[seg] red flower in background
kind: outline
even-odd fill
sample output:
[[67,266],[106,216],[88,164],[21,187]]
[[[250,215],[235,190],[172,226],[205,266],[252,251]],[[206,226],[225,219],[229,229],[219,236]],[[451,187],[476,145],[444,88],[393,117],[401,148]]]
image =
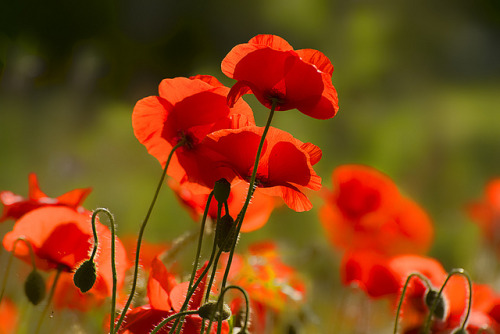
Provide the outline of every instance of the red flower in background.
[[[163,320],[173,315],[181,310],[188,288],[189,282],[177,283],[175,276],[168,271],[160,260],[156,258],[152,261],[150,275],[148,280],[147,291],[149,304],[134,308],[126,314],[125,320],[118,333],[129,334],[148,334]],[[197,315],[188,315],[185,319],[181,332],[185,334],[200,334],[202,323],[202,318]],[[203,300],[206,281],[206,275],[200,283],[190,300],[187,310],[196,310],[200,307]],[[165,325],[158,333],[168,333],[172,327],[175,321],[173,320]],[[229,328],[227,322],[223,322],[222,333],[229,333]],[[211,329],[211,333],[217,333],[217,325],[215,322]],[[196,280],[204,269],[203,267],[197,271]]]
[[[241,229],[242,232],[250,232],[258,229],[265,225],[277,203],[276,198],[265,194],[260,188],[256,188],[252,197],[252,201],[247,210]],[[188,210],[194,221],[198,221],[203,214],[208,198],[209,194],[195,194],[188,188],[180,186],[174,182],[169,182],[170,187],[173,189],[176,195],[181,202]],[[246,198],[249,184],[245,182],[237,181],[231,187],[231,192],[228,199],[229,214],[233,216],[240,212]],[[215,221],[217,217],[217,213],[218,205],[216,200],[212,200],[209,209],[208,216]],[[221,215],[225,215],[225,207],[223,207]]]
[[477,223],[486,239],[495,247],[500,255],[500,178],[491,180],[486,186],[483,197],[481,200],[470,203],[467,207],[467,210],[470,217]]
[[164,79],[159,86],[159,96],[151,96],[138,101],[133,111],[132,120],[135,136],[160,163],[164,167],[168,156],[173,146],[184,140],[183,146],[177,149],[168,168],[168,174],[177,180],[180,184],[189,183],[195,187],[197,183],[209,188],[213,188],[214,182],[222,177],[229,179],[235,176],[228,170],[222,170],[217,166],[213,152],[206,150],[200,143],[205,136],[216,130],[254,124],[253,114],[249,106],[243,101],[236,104],[230,109],[227,105],[226,100],[229,89],[218,82],[215,78],[208,76],[199,76],[191,78],[184,78]]
[[[344,255],[341,266],[341,272],[342,280],[345,285],[350,285],[354,284],[364,291],[372,298],[384,298],[389,299],[395,310],[399,301],[403,287],[409,275],[413,273],[418,273],[428,279],[434,290],[439,290],[448,275],[440,263],[434,259],[417,255],[398,255],[389,257],[366,251],[349,252]],[[418,277],[413,277],[410,281],[404,299],[401,316],[402,320],[402,327],[407,329],[422,325],[429,310],[425,303],[425,297],[429,287]],[[452,276],[448,282],[443,292],[443,296],[446,306],[444,320],[459,319],[465,312],[468,294],[466,283],[462,277]]]
[[[93,239],[90,212],[81,213],[66,207],[42,207],[29,212],[20,218],[16,223],[12,231],[6,234],[3,240],[3,246],[8,251],[14,251],[14,255],[27,263],[31,263],[28,246],[23,243],[17,243],[15,250],[13,250],[14,243],[18,238],[22,237],[31,244],[35,257],[37,268],[46,271],[59,268],[64,272],[70,273],[77,269],[79,264],[88,259],[93,246]],[[111,234],[108,228],[96,221],[96,227],[99,239],[98,251],[94,259],[97,267],[97,280],[90,292],[103,297],[110,296],[112,291],[111,250]],[[122,243],[117,239],[116,246],[116,264],[118,280],[118,289],[122,286],[125,277],[125,273],[129,265]]]
[[[261,188],[265,194],[281,197],[290,208],[296,211],[306,211],[312,209],[312,204],[301,189],[306,188],[318,191],[321,187],[321,179],[315,172],[312,166],[321,159],[321,150],[313,144],[301,142],[285,131],[270,127],[265,140],[258,167],[255,185]],[[213,151],[224,157],[219,163],[228,167],[242,179],[249,183],[253,171],[254,161],[264,128],[251,126],[237,129],[216,131],[207,136],[203,143]]]
[[77,210],[91,191],[91,188],[76,189],[55,198],[50,197],[40,190],[36,174],[30,173],[28,177],[29,185],[29,189],[28,198],[26,199],[9,191],[0,191],[0,201],[4,206],[2,215],[0,218],[0,222],[10,219],[17,220],[26,213],[37,208],[44,206],[66,206]]
[[429,248],[433,237],[433,226],[428,216],[416,203],[400,194],[396,186],[387,176],[368,166],[354,165],[344,165],[333,170],[332,179],[334,190],[325,196],[325,204],[320,212],[320,218],[330,240],[333,245],[343,250],[368,249],[387,255],[410,253],[424,254]]
[[338,100],[337,93],[331,81],[333,71],[333,67],[330,61],[323,53],[313,49],[294,50],[283,38],[273,35],[257,35],[247,43],[235,46],[222,61],[221,69],[223,73],[237,81],[228,96],[229,105],[233,105],[242,95],[252,92],[264,106],[271,108],[273,101],[277,101],[276,110],[285,110],[296,109],[309,116],[319,119],[333,118],[338,110]]

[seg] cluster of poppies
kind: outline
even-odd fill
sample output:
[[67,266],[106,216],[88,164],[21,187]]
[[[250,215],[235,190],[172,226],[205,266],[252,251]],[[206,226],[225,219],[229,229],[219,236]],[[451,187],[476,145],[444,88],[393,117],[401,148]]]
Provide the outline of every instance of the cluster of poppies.
[[[335,169],[332,174],[333,190],[325,195],[325,204],[320,212],[320,218],[332,245],[343,252],[340,268],[342,283],[361,289],[372,299],[387,299],[402,320],[399,324],[404,334],[419,333],[426,328],[433,333],[498,333],[500,329],[500,294],[494,292],[489,285],[472,283],[463,270],[446,271],[438,260],[424,255],[431,246],[433,235],[433,226],[427,214],[412,200],[402,195],[388,176],[371,167],[356,165],[345,165]],[[485,199],[469,206],[470,213],[483,228],[489,240],[497,246],[493,230],[499,228],[500,206],[500,184],[497,180],[490,183],[487,188]],[[433,309],[432,320],[428,314]]]
[[[234,47],[221,63],[222,72],[237,82],[230,88],[223,86],[215,77],[204,75],[166,79],[159,84],[159,95],[147,97],[137,102],[132,114],[132,122],[135,136],[160,163],[171,187],[194,218],[212,221],[216,226],[216,256],[199,268],[197,257],[191,280],[179,283],[176,268],[168,268],[164,262],[169,249],[167,245],[152,246],[145,243],[141,253],[142,235],[150,213],[144,221],[134,250],[115,236],[113,217],[106,209],[90,211],[81,206],[91,189],[78,189],[53,199],[41,191],[35,174],[30,174],[28,199],[5,190],[0,195],[4,208],[2,220],[15,219],[12,231],[3,236],[3,246],[11,255],[8,268],[14,255],[33,267],[25,285],[26,295],[34,305],[47,298],[38,326],[30,329],[38,333],[49,306],[54,310],[68,308],[85,312],[112,298],[112,308],[105,325],[110,333],[231,332],[240,327],[240,333],[265,330],[265,321],[271,313],[277,316],[287,300],[303,300],[304,285],[292,269],[281,262],[277,248],[271,243],[254,247],[251,255],[233,254],[239,232],[253,231],[264,225],[276,205],[282,202],[295,211],[309,211],[313,206],[304,192],[321,188],[321,179],[312,168],[321,158],[321,150],[313,144],[300,141],[287,132],[271,126],[273,113],[293,109],[317,119],[331,119],[338,111],[337,93],[331,82],[333,67],[327,57],[318,51],[309,49],[295,50],[282,38],[272,35],[258,35],[248,42]],[[270,111],[267,126],[257,126],[251,109],[241,97],[251,92]],[[220,285],[219,294],[232,290],[240,290],[240,297],[235,297],[238,291],[231,291],[234,319],[229,326],[223,299],[212,300],[217,294],[216,284]],[[2,287],[2,314],[12,311],[10,300]],[[48,289],[40,271],[52,272]],[[99,221],[105,212],[109,218],[111,230]],[[141,288],[139,269],[146,273],[147,281]],[[125,285],[126,277],[133,282],[130,290]],[[226,271],[224,277],[215,274],[219,271]],[[222,184],[223,190],[216,190],[218,184]],[[147,298],[139,298],[142,290]],[[265,298],[272,292],[274,299]],[[250,318],[261,320],[250,323]],[[10,320],[6,325],[15,327]],[[212,266],[212,275],[207,274]]]
[[[38,323],[24,325],[30,331],[38,334],[49,311],[69,309],[82,314],[111,305],[111,310],[103,312],[101,328],[113,334],[186,333],[268,333],[284,311],[306,300],[306,284],[297,272],[283,261],[278,246],[270,241],[257,243],[241,254],[234,252],[240,233],[258,230],[266,223],[274,209],[283,203],[292,210],[302,212],[313,208],[307,193],[321,189],[321,179],[312,167],[323,157],[321,149],[271,125],[274,116],[292,108],[321,121],[334,117],[339,109],[337,93],[332,83],[333,65],[320,51],[309,49],[295,50],[282,38],[272,35],[258,35],[246,43],[235,46],[222,61],[221,72],[237,82],[229,89],[212,76],[203,75],[165,79],[159,84],[158,95],[139,100],[131,113],[135,137],[161,165],[163,172],[159,186],[137,236],[117,238],[114,233],[114,218],[106,209],[88,210],[82,204],[92,189],[76,189],[54,199],[41,191],[35,174],[29,174],[29,193],[26,198],[8,191],[0,192],[3,211],[0,221],[14,220],[13,228],[3,236],[2,245],[9,257],[0,289],[0,333],[12,333],[21,327],[12,289],[5,293],[13,256],[25,262],[17,276],[25,278],[24,291],[31,303],[45,305]],[[372,299],[387,299],[395,312],[395,332],[410,333],[500,333],[500,297],[490,286],[473,283],[464,270],[446,271],[439,261],[425,255],[433,244],[434,228],[430,218],[420,206],[402,193],[389,177],[371,167],[359,165],[344,165],[335,168],[332,175],[333,189],[321,192],[325,203],[319,213],[326,237],[341,255],[340,274],[343,284],[357,287]],[[181,238],[172,243],[151,244],[142,240],[143,233],[157,198],[158,190],[165,183],[173,190],[182,206],[201,224],[196,255],[189,279],[174,257],[195,238]],[[484,198],[468,207],[469,214],[482,228],[487,239],[496,249],[500,249],[500,180],[494,180],[488,185]],[[257,126],[251,108],[241,97],[251,93],[269,112],[266,126]],[[202,245],[209,237],[214,238],[210,256],[202,255]],[[101,222],[104,216],[110,228]]]

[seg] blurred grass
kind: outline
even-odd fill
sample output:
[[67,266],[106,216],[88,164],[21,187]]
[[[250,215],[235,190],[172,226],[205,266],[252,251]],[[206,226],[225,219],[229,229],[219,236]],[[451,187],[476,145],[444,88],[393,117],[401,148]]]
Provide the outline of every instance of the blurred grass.
[[[130,117],[135,102],[142,97],[157,94],[157,86],[162,78],[212,73],[228,86],[233,83],[219,72],[220,62],[231,47],[261,33],[273,33],[284,37],[296,48],[313,48],[325,52],[335,67],[333,82],[339,93],[341,110],[333,120],[316,121],[295,111],[278,113],[273,124],[288,131],[301,140],[311,142],[323,148],[323,158],[314,169],[323,177],[325,187],[330,188],[330,174],[334,167],[346,163],[359,163],[373,166],[390,175],[403,191],[422,205],[429,213],[436,225],[436,241],[431,253],[442,261],[447,269],[463,266],[472,273],[483,273],[475,262],[481,242],[477,229],[464,214],[463,206],[467,201],[480,197],[486,180],[500,175],[500,42],[500,7],[497,1],[422,1],[417,4],[393,0],[374,3],[367,1],[309,1],[257,0],[253,2],[213,1],[90,1],[77,9],[61,1],[42,3],[32,1],[3,3],[0,18],[0,142],[0,188],[27,195],[27,173],[37,172],[43,190],[53,197],[78,187],[93,187],[93,192],[85,203],[87,208],[106,207],[115,213],[121,234],[136,233],[146,211],[161,171],[157,162],[133,136]],[[284,207],[277,210],[265,228],[241,237],[241,249],[253,241],[271,238],[286,246],[291,263],[310,276],[314,312],[320,313],[322,322],[332,300],[345,291],[338,284],[338,257],[327,244],[317,218],[317,209],[323,201],[316,195],[310,194],[315,208],[310,212],[297,214]],[[196,225],[178,205],[170,191],[164,189],[145,235],[151,241],[172,240]],[[254,108],[257,121],[262,125],[267,112],[250,96],[245,98]]]

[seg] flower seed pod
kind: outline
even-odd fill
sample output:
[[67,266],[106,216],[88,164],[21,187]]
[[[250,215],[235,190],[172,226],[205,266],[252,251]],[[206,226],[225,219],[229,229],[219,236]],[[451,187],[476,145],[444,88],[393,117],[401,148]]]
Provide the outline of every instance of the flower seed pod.
[[89,291],[93,286],[96,280],[96,268],[95,264],[92,259],[87,261],[83,262],[79,268],[75,271],[73,279],[75,286],[79,288],[82,293]]
[[216,229],[216,242],[219,248],[224,252],[229,252],[234,242],[235,233],[234,226],[234,221],[231,216],[226,214],[217,222]]
[[[446,313],[446,303],[442,294],[441,294],[438,301],[434,311],[434,315],[438,318],[442,320],[444,320]],[[435,301],[438,296],[438,291],[430,289],[426,294],[425,299],[425,303],[430,310]]]
[[223,203],[227,201],[229,197],[230,193],[231,185],[226,179],[222,178],[215,182],[214,189],[214,196],[219,203]]
[[231,311],[228,305],[223,303],[222,312],[219,312],[218,306],[218,302],[210,302],[203,305],[198,309],[198,313],[201,318],[209,320],[213,319],[215,321],[224,320],[228,319],[231,315]]
[[44,280],[40,273],[35,269],[28,275],[28,276],[25,282],[24,287],[25,294],[31,303],[35,305],[39,304],[44,298],[46,293],[45,284]]

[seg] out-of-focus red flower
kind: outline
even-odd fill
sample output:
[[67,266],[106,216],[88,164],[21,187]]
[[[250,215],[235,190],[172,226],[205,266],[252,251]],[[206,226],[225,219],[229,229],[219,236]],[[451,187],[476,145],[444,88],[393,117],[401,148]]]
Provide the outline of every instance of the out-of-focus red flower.
[[233,284],[240,286],[245,289],[252,300],[261,303],[275,312],[283,311],[284,307],[291,302],[298,303],[305,300],[305,284],[300,278],[295,269],[282,262],[278,249],[274,243],[270,242],[262,242],[250,246],[248,254],[242,255],[235,254],[231,266],[228,280]]
[[[241,229],[242,232],[250,232],[258,229],[265,225],[274,209],[278,203],[275,197],[267,195],[259,188],[256,188],[253,194],[251,202],[247,210]],[[169,182],[170,187],[173,189],[177,197],[188,210],[193,220],[198,221],[204,212],[209,194],[198,194],[194,193],[188,188],[180,186],[175,182]],[[238,180],[231,185],[231,192],[228,199],[229,213],[233,217],[240,212],[246,198],[249,184]],[[217,211],[218,205],[215,199],[211,201],[208,213],[208,216],[214,221],[217,217]],[[221,215],[225,214],[225,207],[223,207]]]
[[484,194],[482,199],[471,203],[467,206],[467,210],[470,217],[477,223],[486,239],[490,241],[500,255],[500,178],[496,178],[488,182],[485,188]]
[[356,165],[344,165],[333,170],[332,179],[334,189],[332,193],[326,192],[325,203],[320,212],[320,219],[332,244],[342,250],[369,249],[382,254],[391,255],[409,253],[424,254],[429,248],[433,238],[433,226],[427,214],[413,201],[401,195],[396,186],[387,176],[368,166]]
[[0,191],[0,201],[4,206],[2,215],[0,218],[0,222],[10,219],[17,220],[26,213],[37,208],[44,206],[66,206],[77,210],[91,191],[91,188],[85,188],[73,190],[55,198],[50,197],[40,190],[36,174],[30,173],[28,177],[29,189],[28,198],[24,198],[9,191]]
[[[255,185],[263,190],[268,195],[281,197],[290,208],[296,211],[306,211],[312,209],[312,204],[301,189],[307,188],[318,191],[321,187],[321,178],[315,173],[313,166],[321,159],[322,153],[318,147],[310,143],[304,143],[294,138],[291,134],[276,128],[270,127],[265,140],[258,167]],[[231,130],[219,130],[208,135],[204,141],[205,145],[225,158],[218,162],[228,167],[236,173],[239,177],[247,182],[250,181],[254,165],[254,161],[264,128],[252,126]]]
[[181,184],[190,183],[194,188],[198,183],[205,187],[212,188],[215,182],[223,176],[230,180],[233,176],[228,169],[220,169],[215,160],[214,153],[207,150],[200,144],[204,137],[215,130],[251,125],[255,124],[252,111],[248,105],[243,101],[236,104],[231,108],[227,106],[226,99],[229,89],[218,82],[215,78],[208,76],[196,76],[198,77],[165,79],[159,84],[159,96],[151,96],[138,101],[133,110],[132,121],[135,136],[160,163],[164,168],[168,156],[173,146],[177,145],[181,140],[185,140],[183,146],[177,149],[171,161],[167,173]]
[[[486,333],[498,333],[500,330],[500,315],[498,311],[500,310],[500,296],[494,292],[490,286],[482,284],[473,284],[472,299],[472,305],[466,327],[467,333],[473,334]],[[447,334],[460,327],[465,316],[466,311],[465,304],[463,309],[454,308],[456,309],[451,311],[446,321],[440,322],[434,322],[431,328],[431,333],[436,334]],[[416,324],[413,328],[409,328],[403,332],[406,334],[419,334],[423,328],[422,324]]]
[[[163,320],[173,315],[181,310],[188,288],[189,282],[177,283],[175,276],[168,271],[160,260],[157,258],[152,261],[150,274],[147,287],[147,293],[149,300],[149,304],[134,308],[126,314],[125,320],[118,333],[135,334],[148,334]],[[185,319],[181,332],[187,334],[196,334],[200,333],[202,324],[202,318],[197,315],[188,315]],[[191,298],[187,310],[196,310],[200,307],[203,300],[206,281],[206,275],[201,281]],[[175,321],[173,320],[165,325],[158,333],[168,333],[172,327]],[[222,333],[229,333],[229,328],[227,322],[223,322]],[[200,276],[205,267],[201,267],[197,272],[195,281]],[[210,333],[217,333],[217,325],[215,322]]]
[[309,116],[319,119],[326,119],[334,117],[338,110],[338,96],[332,82],[333,67],[329,59],[322,53],[316,50],[309,49],[293,50],[292,46],[282,38],[274,35],[259,35],[252,38],[249,42],[235,46],[222,61],[221,68],[224,74],[237,81],[228,96],[229,105],[234,104],[242,95],[252,92],[263,105],[269,108],[276,101],[276,110],[285,110],[296,109]]
[[[93,247],[93,238],[90,212],[82,213],[66,207],[43,207],[31,211],[21,217],[16,223],[12,231],[6,234],[3,240],[3,245],[7,251],[13,251],[13,245],[18,238],[22,237],[31,244],[35,257],[37,268],[46,271],[58,268],[64,272],[71,273],[84,261],[88,259]],[[90,292],[103,296],[110,296],[112,291],[111,248],[111,234],[108,227],[96,221],[96,227],[99,240],[98,250],[94,259],[97,267],[97,280]],[[116,263],[118,288],[122,287],[125,276],[125,272],[129,266],[124,248],[117,238],[116,245]],[[17,243],[13,254],[27,263],[31,263],[28,246],[24,243]]]
[[18,324],[18,311],[17,307],[14,302],[9,299],[4,297],[0,304],[0,334],[14,334]]
[[[365,250],[363,251],[349,252],[344,255],[341,267],[342,282],[347,285],[356,284],[372,298],[385,298],[389,300],[395,309],[399,301],[403,287],[409,275],[413,273],[418,273],[427,278],[434,290],[438,291],[448,275],[440,263],[432,258],[415,255],[399,255],[388,257]],[[429,287],[418,277],[413,277],[409,282],[404,299],[401,315],[402,320],[401,327],[407,329],[422,325],[429,310],[425,303],[425,297]],[[462,277],[452,276],[443,291],[443,296],[446,306],[444,323],[450,319],[460,318],[465,309],[467,301],[467,285]]]

